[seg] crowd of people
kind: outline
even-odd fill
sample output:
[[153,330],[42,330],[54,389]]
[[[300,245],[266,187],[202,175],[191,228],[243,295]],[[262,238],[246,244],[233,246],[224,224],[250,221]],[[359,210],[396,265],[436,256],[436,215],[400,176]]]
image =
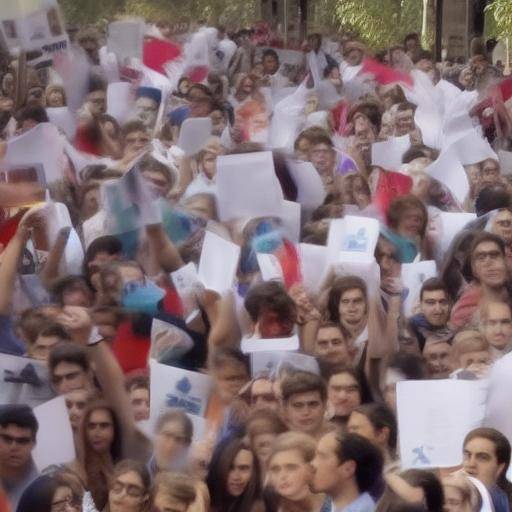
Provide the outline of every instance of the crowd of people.
[[[460,442],[460,466],[448,468],[401,466],[397,384],[410,380],[487,380],[509,357],[512,346],[512,165],[505,160],[512,142],[512,84],[480,45],[467,63],[437,62],[414,33],[398,44],[373,55],[358,38],[313,34],[295,51],[272,48],[259,30],[198,27],[175,42],[166,22],[147,26],[143,64],[133,65],[108,51],[104,35],[89,27],[69,32],[71,61],[86,66],[79,80],[71,80],[60,58],[39,67],[27,55],[4,58],[0,96],[0,317],[1,385],[27,390],[49,383],[47,400],[64,397],[77,458],[44,468],[36,466],[33,455],[42,420],[22,397],[38,395],[0,392],[0,464],[1,512],[194,512],[385,512],[509,512],[512,502],[512,485],[506,478],[511,456],[511,423],[475,425]],[[279,197],[299,208],[299,233],[294,233],[285,215],[222,216],[237,194],[219,177],[228,161],[235,162],[237,174],[256,173],[249,158],[268,153],[272,180],[252,190],[254,197]],[[213,388],[204,415],[205,432],[198,432],[186,404],[154,404],[150,361],[210,376]],[[235,275],[226,290],[213,289],[182,276],[191,263],[199,266],[206,234],[213,234],[241,249]],[[367,272],[348,271],[338,246],[333,259],[318,259],[306,266],[307,253],[330,254],[336,219],[377,219],[379,228],[374,247],[360,231],[343,249],[357,255],[372,247]],[[27,146],[25,166],[11,164],[12,147],[25,137],[44,137],[52,124],[64,148],[59,155],[58,179],[34,171],[34,157]],[[485,150],[481,153],[470,142],[456,158],[462,174],[454,185],[453,159],[436,175],[431,170],[447,151],[448,141],[462,140],[469,132]],[[422,280],[412,305],[402,270],[422,261],[431,261],[436,273]],[[127,185],[126,176],[137,190],[125,202],[145,200],[116,218],[109,193]],[[255,372],[254,345],[278,353],[281,363]],[[397,168],[387,168],[377,156],[379,146],[391,154],[395,140],[405,141]],[[164,212],[160,220],[140,220],[151,202]],[[181,128],[196,119],[192,152]],[[260,255],[270,255],[278,272],[270,277]],[[297,343],[291,359],[279,347],[279,341]],[[68,131],[56,114],[65,112],[76,124]],[[469,214],[456,229],[438,220],[459,218]],[[116,96],[120,82],[130,89],[131,96]],[[197,48],[205,48],[206,61],[195,61]],[[499,385],[506,395],[510,379]],[[10,361],[23,363],[13,373]],[[430,134],[436,122],[439,138]],[[151,45],[159,50],[149,59]]]

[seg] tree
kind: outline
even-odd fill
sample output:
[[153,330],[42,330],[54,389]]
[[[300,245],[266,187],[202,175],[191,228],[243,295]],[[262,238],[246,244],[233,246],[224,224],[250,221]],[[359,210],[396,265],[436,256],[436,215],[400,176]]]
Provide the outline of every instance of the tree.
[[495,23],[494,28],[496,33],[492,35],[499,37],[508,37],[512,32],[512,0],[493,0],[486,8],[487,12],[493,17]]

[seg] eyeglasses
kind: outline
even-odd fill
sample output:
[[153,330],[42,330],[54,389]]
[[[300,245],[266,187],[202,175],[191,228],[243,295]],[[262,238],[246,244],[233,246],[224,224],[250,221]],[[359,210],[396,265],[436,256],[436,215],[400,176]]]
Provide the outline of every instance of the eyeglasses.
[[78,508],[80,505],[80,500],[75,496],[69,496],[64,499],[52,503],[51,512],[67,512],[69,507]]
[[2,433],[0,436],[3,442],[9,445],[17,444],[21,446],[27,446],[33,442],[33,438],[31,437],[17,437]]
[[135,498],[141,498],[144,494],[144,490],[136,485],[130,484],[125,484],[119,480],[115,481],[110,490],[115,494],[121,494],[124,490],[128,496]]

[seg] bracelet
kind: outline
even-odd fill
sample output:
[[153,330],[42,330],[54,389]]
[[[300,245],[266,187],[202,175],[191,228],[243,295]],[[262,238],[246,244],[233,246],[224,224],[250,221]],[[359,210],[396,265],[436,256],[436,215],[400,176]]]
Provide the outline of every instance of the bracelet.
[[96,345],[102,341],[103,337],[100,335],[99,330],[97,326],[93,326],[91,333],[87,342],[87,346],[92,346]]

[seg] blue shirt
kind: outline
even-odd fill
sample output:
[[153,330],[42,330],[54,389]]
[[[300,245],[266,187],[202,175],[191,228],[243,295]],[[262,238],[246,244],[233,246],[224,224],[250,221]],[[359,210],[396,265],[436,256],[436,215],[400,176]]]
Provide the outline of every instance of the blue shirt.
[[320,511],[321,512],[374,512],[376,504],[368,492],[364,492],[358,496],[358,498],[345,507],[337,509],[331,499],[333,498],[327,497]]
[[0,352],[20,356],[25,354],[26,348],[23,342],[16,336],[14,332],[12,319],[10,315],[6,315],[0,314]]

